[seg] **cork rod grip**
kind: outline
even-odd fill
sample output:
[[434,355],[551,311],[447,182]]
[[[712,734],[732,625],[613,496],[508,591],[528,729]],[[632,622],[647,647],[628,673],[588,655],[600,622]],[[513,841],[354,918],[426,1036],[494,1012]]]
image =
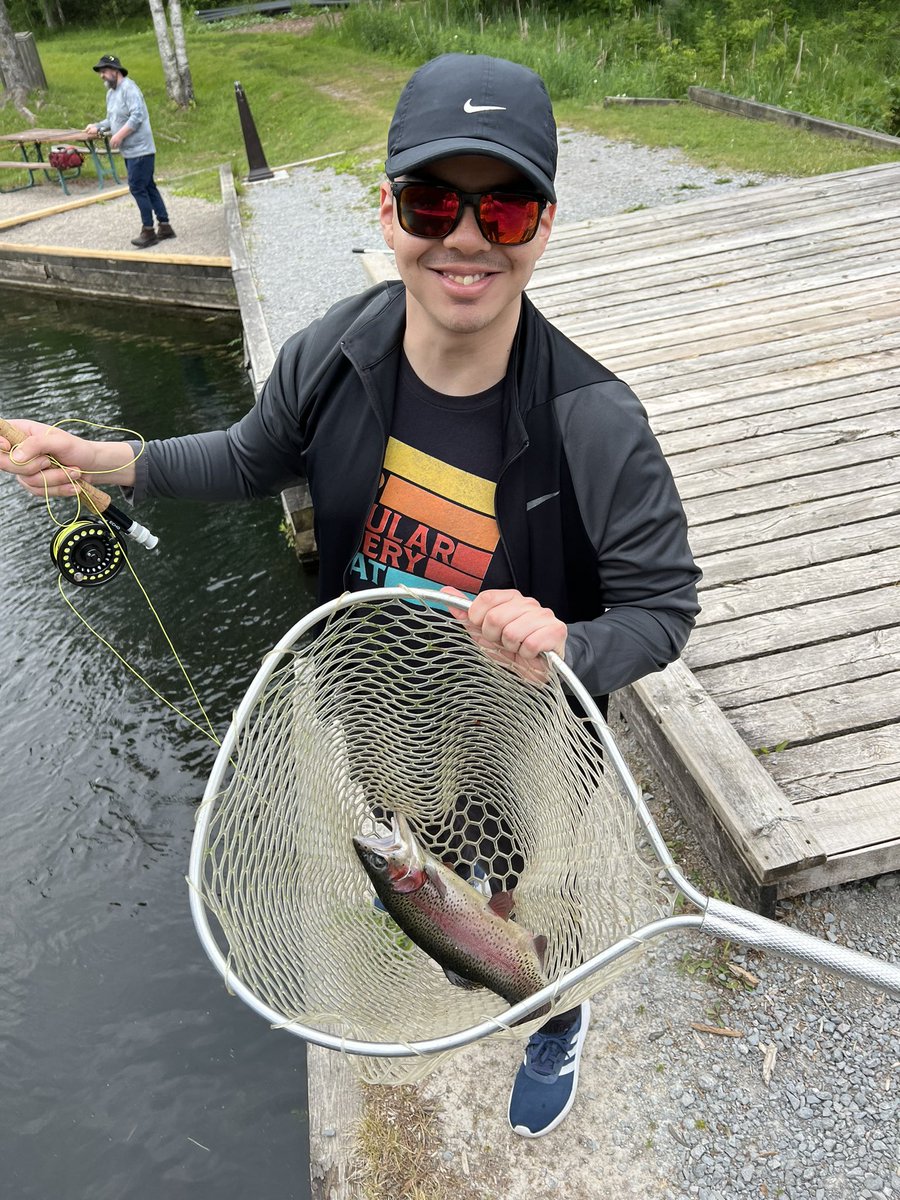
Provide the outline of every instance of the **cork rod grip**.
[[[92,511],[99,514],[104,512],[111,502],[110,496],[101,490],[86,482],[78,482],[76,486]],[[0,435],[10,442],[11,447],[17,445],[25,440],[26,435],[7,421],[0,417]]]

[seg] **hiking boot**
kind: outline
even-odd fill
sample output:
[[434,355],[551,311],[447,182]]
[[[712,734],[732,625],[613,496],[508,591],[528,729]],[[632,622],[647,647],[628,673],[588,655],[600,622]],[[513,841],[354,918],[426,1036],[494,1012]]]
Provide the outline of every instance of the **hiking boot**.
[[159,222],[157,227],[156,234],[157,240],[163,240],[177,237],[176,234],[169,223],[165,222]]
[[132,239],[131,244],[136,247],[143,248],[151,246],[157,243],[158,239],[153,227],[146,227],[142,226],[140,233],[137,238]]
[[530,1038],[514,1082],[509,1102],[508,1119],[513,1131],[525,1137],[536,1138],[548,1133],[559,1125],[571,1109],[576,1093],[581,1055],[590,1017],[590,1001],[583,1001],[573,1018],[559,1017],[548,1022]]

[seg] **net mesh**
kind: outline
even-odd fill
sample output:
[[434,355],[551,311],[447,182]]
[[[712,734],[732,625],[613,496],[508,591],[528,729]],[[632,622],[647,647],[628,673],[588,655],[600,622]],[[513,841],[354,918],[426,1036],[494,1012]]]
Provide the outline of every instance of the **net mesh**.
[[[545,970],[551,981],[671,908],[628,798],[584,719],[573,713],[558,677],[537,686],[491,658],[451,615],[409,602],[355,605],[333,614],[317,637],[280,657],[240,728],[223,788],[212,800],[198,887],[231,974],[274,1011],[324,1033],[367,1042],[404,1043],[440,1038],[504,1013],[509,1005],[487,989],[468,991],[451,985],[438,965],[412,943],[374,902],[374,891],[352,847],[353,835],[385,832],[394,810],[406,816],[427,848],[462,872],[479,862],[495,889],[513,890],[516,921],[549,941]],[[362,1076],[370,1082],[410,1082],[424,1076],[445,1058],[445,1052],[408,1058],[352,1057]],[[566,1010],[599,989],[595,975],[558,997],[553,1010]],[[542,1023],[546,1016],[495,1035],[521,1037]],[[628,954],[602,976],[606,981],[634,957]]]

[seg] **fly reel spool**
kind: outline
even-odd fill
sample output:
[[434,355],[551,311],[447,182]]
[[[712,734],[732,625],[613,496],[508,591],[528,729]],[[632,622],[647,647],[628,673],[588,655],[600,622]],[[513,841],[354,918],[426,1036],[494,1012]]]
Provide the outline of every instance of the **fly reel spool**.
[[50,550],[51,557],[60,574],[67,581],[79,587],[96,587],[108,582],[122,569],[126,560],[126,548],[117,534],[102,520],[96,517],[92,519],[80,519],[62,528],[53,538]]

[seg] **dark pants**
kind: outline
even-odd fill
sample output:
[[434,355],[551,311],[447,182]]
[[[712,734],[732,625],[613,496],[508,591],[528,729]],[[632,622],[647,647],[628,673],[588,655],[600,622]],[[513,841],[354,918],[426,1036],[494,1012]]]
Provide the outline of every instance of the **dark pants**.
[[153,226],[154,212],[159,222],[168,223],[169,219],[164,201],[154,181],[155,154],[125,158],[129,188],[138,206],[143,226],[149,228]]

